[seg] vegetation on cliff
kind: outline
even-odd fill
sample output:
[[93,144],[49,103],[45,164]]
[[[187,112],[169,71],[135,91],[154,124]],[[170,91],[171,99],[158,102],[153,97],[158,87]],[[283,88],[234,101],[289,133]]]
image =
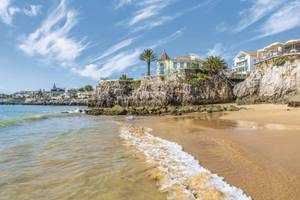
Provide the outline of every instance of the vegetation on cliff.
[[116,105],[111,108],[94,108],[87,110],[87,114],[94,115],[164,115],[168,114],[175,115],[179,115],[187,113],[200,112],[205,112],[209,113],[227,111],[237,111],[241,109],[240,107],[237,107],[233,105],[209,105],[187,106],[152,106],[130,107],[124,107],[117,105]]

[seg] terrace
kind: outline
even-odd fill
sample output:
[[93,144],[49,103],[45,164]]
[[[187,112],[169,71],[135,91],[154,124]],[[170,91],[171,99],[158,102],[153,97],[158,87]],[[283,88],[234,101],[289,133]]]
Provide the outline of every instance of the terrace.
[[285,43],[281,43],[277,42],[270,45],[264,48],[257,51],[258,62],[257,63],[263,62],[271,59],[277,57],[285,55],[289,56],[290,55],[300,55],[300,39],[295,39],[297,40],[290,40]]

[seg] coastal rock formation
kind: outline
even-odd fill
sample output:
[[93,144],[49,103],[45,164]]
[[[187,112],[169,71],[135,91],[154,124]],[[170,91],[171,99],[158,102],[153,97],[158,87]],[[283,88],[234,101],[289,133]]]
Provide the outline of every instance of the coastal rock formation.
[[93,100],[89,103],[91,107],[111,107],[116,105],[125,106],[165,106],[172,105],[177,106],[206,104],[232,102],[234,98],[231,85],[230,85],[225,77],[219,76],[214,76],[207,80],[199,81],[196,83],[189,83],[175,76],[169,76],[165,77],[146,77],[137,81],[123,81],[119,80],[115,81],[104,81],[98,84],[96,88]]
[[257,70],[250,74],[250,75],[244,82],[237,84],[234,88],[234,94],[237,99],[237,103],[242,104],[265,103],[285,103],[292,97],[300,93],[300,58],[294,56],[292,57],[285,57],[284,59],[280,58],[280,63],[278,60],[261,63]]

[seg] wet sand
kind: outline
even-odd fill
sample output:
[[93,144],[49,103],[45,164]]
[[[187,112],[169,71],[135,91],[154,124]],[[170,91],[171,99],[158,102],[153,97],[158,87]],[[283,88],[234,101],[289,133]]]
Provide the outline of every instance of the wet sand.
[[294,109],[279,105],[257,105],[253,106],[246,106],[248,109],[237,112],[206,114],[191,114],[178,117],[174,116],[152,117],[141,118],[135,121],[136,125],[153,128],[153,134],[164,139],[170,140],[182,145],[185,151],[191,154],[200,161],[200,164],[214,173],[224,177],[227,182],[242,189],[245,193],[254,199],[263,200],[280,200],[285,199],[294,200],[299,199],[300,195],[300,109]]

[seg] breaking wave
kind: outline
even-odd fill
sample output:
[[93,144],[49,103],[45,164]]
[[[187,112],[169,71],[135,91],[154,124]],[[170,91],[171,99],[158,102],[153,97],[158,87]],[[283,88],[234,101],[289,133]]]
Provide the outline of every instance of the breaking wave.
[[11,119],[0,120],[0,128],[3,127],[7,127],[19,125],[27,122],[31,122],[35,121],[44,120],[51,118],[55,118],[71,116],[78,114],[84,113],[84,110],[79,109],[75,109],[75,110],[59,112],[55,113],[42,114],[34,115],[29,115],[17,118]]
[[143,153],[147,162],[154,166],[151,177],[156,180],[159,184],[161,191],[168,193],[168,199],[204,200],[251,200],[251,197],[244,194],[242,190],[225,182],[223,178],[217,175],[202,167],[196,159],[191,155],[183,151],[183,148],[177,144],[154,136],[150,134],[150,129],[137,128],[129,125],[121,125],[121,132],[120,136],[125,140],[126,144]]

